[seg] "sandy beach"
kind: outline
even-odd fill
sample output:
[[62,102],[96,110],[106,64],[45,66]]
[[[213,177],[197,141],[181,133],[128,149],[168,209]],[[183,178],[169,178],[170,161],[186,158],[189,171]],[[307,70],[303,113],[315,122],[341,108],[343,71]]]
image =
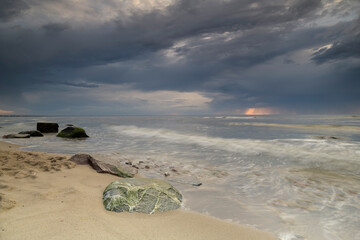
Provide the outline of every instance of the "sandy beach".
[[67,160],[71,155],[28,152],[19,150],[18,146],[0,141],[0,162],[1,166],[0,179],[0,239],[12,240],[19,239],[23,240],[28,239],[124,239],[134,240],[189,239],[276,239],[272,234],[191,212],[180,210],[150,215],[135,213],[118,213],[106,211],[102,204],[102,193],[107,185],[119,177],[111,175],[97,173],[88,166],[78,165]]

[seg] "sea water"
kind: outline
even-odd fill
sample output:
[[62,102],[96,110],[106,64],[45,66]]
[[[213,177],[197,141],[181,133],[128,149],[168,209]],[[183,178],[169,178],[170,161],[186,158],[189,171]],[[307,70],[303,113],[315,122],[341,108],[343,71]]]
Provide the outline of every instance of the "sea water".
[[[301,116],[122,116],[42,117],[0,117],[0,135],[36,129],[36,122],[42,121],[57,122],[62,129],[68,124],[73,124],[84,128],[90,137],[84,140],[72,140],[57,138],[55,134],[46,134],[44,138],[11,139],[11,142],[27,146],[25,150],[65,153],[91,153],[104,160],[114,160],[129,161],[138,166],[146,164],[146,168],[140,168],[140,173],[145,176],[166,179],[178,188],[184,196],[183,209],[195,211],[237,223],[249,225],[275,233],[281,239],[341,240],[360,239],[360,116]],[[201,186],[195,187],[190,184],[202,182]]]

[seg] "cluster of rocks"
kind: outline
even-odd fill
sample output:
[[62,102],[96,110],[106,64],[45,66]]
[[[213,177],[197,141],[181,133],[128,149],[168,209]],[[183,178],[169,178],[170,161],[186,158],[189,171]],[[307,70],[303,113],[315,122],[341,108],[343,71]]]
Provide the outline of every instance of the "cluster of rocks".
[[103,197],[103,203],[105,208],[110,211],[121,212],[125,211],[132,212],[138,212],[151,214],[158,211],[163,212],[176,209],[181,206],[182,196],[174,187],[167,182],[159,179],[139,178],[133,178],[138,172],[138,167],[128,162],[109,163],[98,160],[88,154],[74,154],[69,160],[80,165],[90,165],[95,170],[100,173],[109,173],[123,178],[113,182],[104,190]]
[[[88,154],[76,154],[69,159],[71,164],[89,165],[99,173],[106,173],[115,175],[123,178],[109,184],[103,193],[103,204],[106,209],[110,211],[121,212],[125,211],[132,212],[139,212],[151,214],[158,211],[163,212],[176,209],[181,206],[182,196],[179,191],[167,182],[159,179],[141,178],[132,178],[138,173],[138,169],[149,169],[153,167],[143,161],[139,161],[136,165],[129,161],[112,163],[98,160]],[[42,137],[47,133],[57,133],[56,137],[67,138],[85,138],[89,137],[83,129],[67,123],[67,127],[59,132],[59,125],[56,123],[42,122],[37,122],[37,130],[23,131],[16,134],[9,134],[2,137],[5,138],[19,138]],[[178,172],[174,167],[162,174],[166,177],[170,177],[170,173],[177,174]],[[53,167],[58,167],[54,165],[57,159],[51,161]],[[39,164],[30,161],[31,166]],[[198,182],[195,186],[201,186]],[[44,167],[49,167],[43,163]],[[56,170],[59,168],[53,168]]]
[[89,137],[83,128],[77,127],[71,124],[67,124],[67,127],[59,132],[59,127],[58,123],[41,122],[37,122],[37,130],[25,131],[20,132],[16,134],[12,134],[4,135],[3,138],[21,138],[40,137],[44,137],[43,133],[59,133],[55,136],[59,137],[66,138],[85,138]]

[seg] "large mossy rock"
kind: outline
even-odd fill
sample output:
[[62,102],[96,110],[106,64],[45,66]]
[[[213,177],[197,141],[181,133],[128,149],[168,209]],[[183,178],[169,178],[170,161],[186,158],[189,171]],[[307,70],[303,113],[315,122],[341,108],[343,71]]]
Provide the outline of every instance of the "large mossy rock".
[[42,133],[57,133],[58,131],[59,125],[56,123],[40,122],[38,122],[37,125],[37,130],[41,132]]
[[89,137],[86,133],[84,129],[77,127],[68,127],[64,129],[58,134],[57,133],[57,137],[68,138],[85,138]]
[[133,179],[122,179],[111,183],[105,190],[103,194],[103,203],[106,209],[110,211],[121,212],[125,211],[132,212],[138,212],[151,214],[157,211],[162,212],[178,209],[181,206],[182,196],[173,186],[163,180],[144,178],[135,178]]

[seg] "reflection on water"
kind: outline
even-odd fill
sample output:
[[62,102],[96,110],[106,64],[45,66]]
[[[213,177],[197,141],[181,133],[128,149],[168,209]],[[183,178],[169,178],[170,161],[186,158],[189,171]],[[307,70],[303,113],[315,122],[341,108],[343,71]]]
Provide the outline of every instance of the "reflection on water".
[[[129,161],[138,167],[143,175],[158,178],[165,178],[181,190],[185,198],[184,208],[193,210],[236,222],[250,225],[274,232],[283,240],[294,239],[335,240],[340,239],[360,239],[359,221],[360,211],[360,118],[348,116],[225,116],[209,117],[76,117],[0,118],[0,135],[34,129],[37,121],[47,121],[58,122],[62,128],[69,123],[84,127],[91,138],[84,140],[67,140],[56,138],[55,134],[48,134],[44,138],[18,139],[11,142],[30,146],[30,150],[39,151],[74,153],[83,152],[96,153],[97,158],[113,160]],[[201,187],[194,187],[192,183],[201,183]]]

